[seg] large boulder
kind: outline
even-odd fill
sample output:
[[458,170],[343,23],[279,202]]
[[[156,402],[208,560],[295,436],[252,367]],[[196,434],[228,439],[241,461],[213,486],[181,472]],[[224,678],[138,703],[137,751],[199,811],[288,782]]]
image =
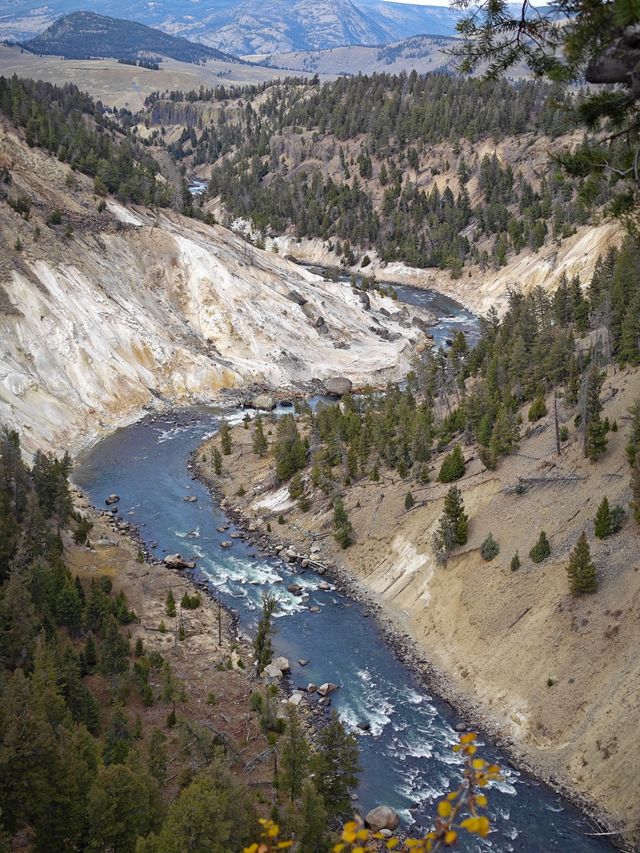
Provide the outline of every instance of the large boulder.
[[186,560],[179,554],[177,552],[176,554],[168,555],[164,558],[164,562],[168,567],[178,569],[190,569],[195,568],[195,562]]
[[334,692],[338,689],[338,686],[332,683],[329,682],[321,684],[317,689],[318,694],[323,698]]
[[255,396],[251,401],[252,407],[259,410],[272,411],[276,406],[275,398],[271,395],[265,393]]
[[107,505],[111,505],[119,502],[120,501],[120,497],[116,494],[110,494],[105,501],[106,506]]
[[345,377],[334,377],[323,381],[325,391],[327,395],[336,396],[340,397],[346,394],[350,394],[353,387],[351,380]]
[[369,828],[375,831],[389,830],[393,831],[400,825],[400,818],[397,812],[392,807],[382,805],[376,807],[367,813],[365,820],[365,825]]

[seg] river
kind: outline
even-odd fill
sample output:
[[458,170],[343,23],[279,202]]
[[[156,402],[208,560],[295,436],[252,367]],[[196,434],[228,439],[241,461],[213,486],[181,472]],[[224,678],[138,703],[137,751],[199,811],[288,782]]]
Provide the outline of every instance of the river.
[[[433,800],[456,783],[460,773],[458,759],[450,749],[457,737],[452,728],[453,715],[446,705],[431,695],[386,643],[375,620],[369,617],[362,605],[335,591],[319,590],[320,577],[309,570],[294,577],[310,596],[304,603],[285,589],[295,569],[238,540],[228,552],[219,545],[234,529],[219,534],[216,529],[227,521],[224,512],[187,468],[189,454],[217,428],[221,412],[205,409],[151,416],[106,437],[80,458],[73,480],[88,493],[95,506],[104,506],[105,497],[114,491],[122,497],[118,507],[124,519],[140,526],[144,540],[157,556],[177,551],[197,561],[196,578],[207,581],[212,592],[238,613],[241,632],[253,633],[263,590],[273,590],[280,603],[274,649],[291,660],[293,685],[331,681],[340,685],[332,704],[350,729],[365,721],[371,725],[370,733],[360,736],[363,771],[359,793],[362,810],[382,802],[398,808],[405,822],[425,826],[433,812]],[[585,837],[589,822],[573,807],[541,783],[507,768],[505,781],[490,789],[489,796],[496,829],[486,840],[465,840],[467,851],[600,851],[613,849],[603,840]],[[504,757],[487,739],[481,753],[505,766]],[[311,661],[304,669],[296,661],[307,658]],[[196,495],[195,504],[182,499],[187,495]],[[309,612],[308,606],[320,607],[320,613]]]
[[[207,583],[212,593],[238,614],[240,630],[251,636],[257,620],[263,591],[272,590],[279,600],[274,646],[276,653],[285,655],[292,664],[291,679],[295,686],[331,681],[340,685],[331,702],[345,724],[359,735],[363,769],[358,800],[363,813],[379,802],[394,806],[415,830],[428,826],[435,800],[460,779],[459,759],[450,749],[457,740],[452,709],[432,695],[387,643],[379,627],[363,605],[336,591],[318,589],[324,579],[310,570],[294,575],[309,596],[303,601],[287,591],[296,569],[237,539],[229,551],[219,547],[235,528],[220,533],[215,529],[229,522],[223,511],[187,468],[190,453],[208,436],[214,433],[221,417],[240,419],[243,413],[204,409],[150,416],[107,437],[82,456],[73,478],[99,508],[113,491],[121,496],[119,508],[124,519],[140,526],[142,538],[157,557],[176,552],[197,561],[196,579]],[[570,803],[536,780],[509,768],[499,750],[485,738],[481,754],[505,766],[505,780],[488,791],[495,830],[486,840],[465,838],[459,850],[535,853],[614,850],[606,840],[584,836],[592,826]],[[400,301],[426,308],[439,318],[432,331],[436,345],[443,345],[459,328],[473,341],[478,332],[477,318],[449,297],[411,287],[393,285]],[[370,724],[369,733],[360,733],[358,722]],[[197,495],[197,503],[183,501],[186,495]],[[320,613],[310,612],[309,607],[320,607]],[[297,660],[311,661],[303,668]]]

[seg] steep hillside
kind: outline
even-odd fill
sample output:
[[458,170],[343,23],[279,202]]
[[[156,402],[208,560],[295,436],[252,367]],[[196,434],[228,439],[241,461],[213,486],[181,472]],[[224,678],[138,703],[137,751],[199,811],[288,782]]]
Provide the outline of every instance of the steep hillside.
[[[353,530],[353,543],[344,551],[334,539],[335,512],[330,492],[310,467],[301,473],[308,508],[305,512],[290,496],[286,484],[274,484],[274,456],[257,457],[252,448],[252,431],[233,430],[234,464],[216,478],[205,461],[202,466],[252,526],[271,524],[279,540],[312,560],[337,565],[337,574],[354,578],[382,606],[391,623],[410,634],[433,666],[440,689],[496,733],[537,773],[583,798],[600,814],[607,813],[623,831],[632,850],[640,834],[640,780],[630,756],[635,751],[635,721],[640,713],[640,665],[637,654],[640,631],[640,537],[629,511],[621,531],[603,540],[595,538],[593,520],[602,497],[627,509],[631,495],[625,447],[630,437],[629,409],[640,397],[640,374],[637,368],[609,372],[602,391],[605,415],[618,431],[610,434],[606,452],[596,464],[585,459],[570,404],[560,402],[560,422],[569,433],[557,455],[551,396],[546,402],[549,413],[524,433],[518,450],[490,471],[483,465],[474,446],[465,446],[466,472],[458,482],[469,519],[469,540],[442,565],[435,560],[432,542],[449,486],[434,481],[445,454],[437,451],[428,463],[430,484],[387,468],[381,458],[378,475],[359,477],[347,487],[338,464],[338,490]],[[569,595],[567,568],[570,555],[582,530],[586,531],[600,582],[597,593],[576,597]],[[551,557],[537,565],[527,556],[542,528],[551,542]],[[490,532],[500,548],[498,556],[487,563],[479,549]],[[509,568],[517,551],[522,564],[518,571]],[[407,509],[406,495],[410,491],[416,504]],[[281,512],[287,523],[275,526],[274,519]],[[211,446],[203,447],[203,458],[211,458]],[[236,497],[241,484],[247,496]]]
[[59,18],[36,37],[24,43],[24,47],[35,54],[52,54],[74,59],[105,57],[131,60],[156,55],[168,57],[179,61],[197,63],[212,59],[237,62],[235,58],[218,50],[177,37],[169,35],[159,30],[129,20],[112,18],[90,12],[80,11]]
[[25,448],[70,444],[79,433],[88,433],[157,400],[213,400],[222,388],[257,384],[286,389],[345,372],[357,382],[382,381],[406,369],[414,343],[423,338],[416,328],[406,329],[378,312],[383,306],[395,310],[391,302],[372,294],[370,310],[347,287],[326,283],[275,255],[256,250],[225,229],[142,208],[131,210],[110,199],[100,212],[89,180],[40,150],[30,148],[4,125],[0,132],[0,173],[3,177],[0,211],[2,246],[0,273],[1,296],[0,411],[3,422],[18,428],[25,437]]

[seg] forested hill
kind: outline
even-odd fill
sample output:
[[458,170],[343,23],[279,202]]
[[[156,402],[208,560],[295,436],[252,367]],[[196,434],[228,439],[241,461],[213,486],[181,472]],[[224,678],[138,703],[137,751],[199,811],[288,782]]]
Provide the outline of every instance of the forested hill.
[[[122,111],[118,121],[99,102],[95,102],[73,85],[55,86],[49,83],[22,79],[15,76],[11,78],[0,77],[0,118],[6,117],[17,127],[23,128],[28,145],[42,148],[94,179],[95,193],[101,197],[111,192],[122,200],[161,206],[180,205],[183,190],[160,177],[160,165],[152,155],[126,128],[131,115]],[[29,203],[25,198],[23,206]]]
[[33,53],[61,55],[66,58],[81,59],[104,57],[132,60],[148,54],[164,56],[185,62],[202,63],[209,59],[219,59],[234,62],[241,61],[216,49],[175,36],[130,20],[119,19],[84,11],[77,11],[59,18],[37,37],[22,45]]
[[210,197],[219,197],[231,218],[247,218],[258,228],[281,233],[290,227],[299,237],[318,237],[335,245],[347,264],[375,249],[381,260],[402,260],[413,266],[449,269],[458,276],[465,264],[499,267],[526,247],[535,251],[550,240],[562,240],[588,221],[588,207],[604,203],[607,192],[594,180],[583,186],[550,164],[549,150],[579,142],[569,98],[550,87],[529,81],[488,83],[445,74],[398,76],[380,74],[339,80],[324,85],[292,81],[274,86],[256,101],[223,109],[216,124],[190,131],[171,146],[174,154],[195,166],[212,163]]

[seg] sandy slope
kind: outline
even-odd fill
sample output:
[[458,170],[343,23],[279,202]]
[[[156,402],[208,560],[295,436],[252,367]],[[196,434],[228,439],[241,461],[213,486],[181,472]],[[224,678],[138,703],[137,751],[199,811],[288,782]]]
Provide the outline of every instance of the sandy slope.
[[[342,552],[332,538],[332,508],[321,492],[314,493],[311,511],[304,514],[279,502],[274,510],[269,501],[279,495],[273,486],[273,458],[256,459],[250,445],[252,431],[236,429],[233,463],[218,481],[232,503],[253,518],[266,520],[282,511],[288,516],[286,526],[272,525],[275,531],[305,554],[315,540],[325,558],[344,566],[415,640],[442,674],[442,685],[452,697],[474,705],[481,716],[541,775],[579,794],[622,825],[636,842],[640,836],[640,783],[635,756],[640,710],[640,539],[637,525],[628,517],[621,532],[603,541],[594,538],[592,518],[603,495],[627,508],[630,497],[629,472],[625,454],[628,408],[640,395],[640,371],[611,372],[604,386],[605,415],[618,422],[619,431],[609,434],[609,449],[597,466],[584,459],[570,413],[560,413],[570,429],[570,439],[557,457],[552,419],[544,418],[521,444],[519,452],[503,461],[495,472],[485,470],[470,448],[464,448],[468,463],[464,479],[459,482],[470,519],[470,541],[443,567],[435,563],[431,543],[448,486],[433,482],[424,487],[411,486],[417,506],[407,513],[403,502],[410,484],[385,471],[379,484],[364,479],[345,491],[345,503],[357,542]],[[597,594],[577,599],[568,594],[566,567],[571,549],[583,528],[587,533],[601,583]],[[534,565],[527,555],[542,528],[551,540],[552,555],[544,564]],[[480,558],[479,547],[490,530],[502,549],[489,564]],[[519,478],[534,480],[520,496],[512,491]],[[510,560],[517,549],[523,562],[519,572],[510,571]],[[235,496],[240,482],[249,490],[245,498]],[[432,459],[434,482],[442,459]]]

